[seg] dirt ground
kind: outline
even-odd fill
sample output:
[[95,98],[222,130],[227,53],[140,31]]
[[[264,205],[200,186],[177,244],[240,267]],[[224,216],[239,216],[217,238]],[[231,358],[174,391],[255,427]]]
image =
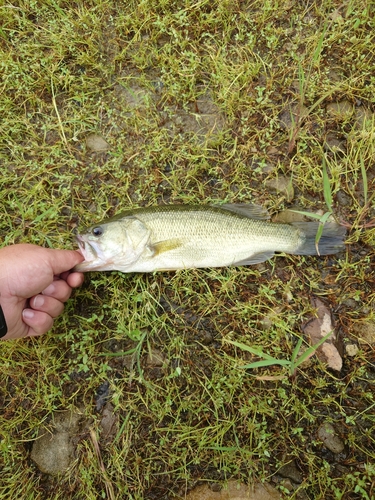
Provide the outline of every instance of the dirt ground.
[[[132,275],[118,273],[89,273],[48,336],[1,346],[2,382],[0,389],[2,458],[4,465],[0,496],[7,498],[56,499],[104,498],[164,500],[289,498],[303,500],[369,500],[375,497],[375,303],[374,204],[375,160],[374,2],[302,2],[148,1],[125,4],[114,2],[16,2],[2,7],[3,33],[1,40],[5,76],[1,100],[4,128],[2,135],[1,228],[4,245],[25,241],[52,247],[75,248],[73,232],[129,207],[168,203],[257,203],[269,209],[273,221],[295,216],[286,209],[309,211],[320,217],[329,212],[348,230],[346,250],[328,257],[281,256],[256,266]],[[291,361],[331,329],[333,337],[317,353],[296,367],[274,363],[246,370],[242,366],[263,359],[232,343],[243,343],[278,360]],[[300,351],[293,353],[300,337],[304,341]]]

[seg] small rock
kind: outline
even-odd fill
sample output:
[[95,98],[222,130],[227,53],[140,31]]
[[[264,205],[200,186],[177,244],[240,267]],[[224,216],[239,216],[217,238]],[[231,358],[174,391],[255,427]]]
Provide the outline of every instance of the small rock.
[[339,205],[343,207],[346,207],[351,206],[352,202],[352,200],[350,196],[343,191],[341,190],[339,190],[336,194],[336,198]]
[[266,484],[255,483],[254,485],[248,486],[233,480],[231,480],[219,491],[214,491],[207,485],[198,486],[188,493],[185,498],[187,500],[281,500],[282,496],[278,491],[269,484],[265,483]]
[[350,357],[352,357],[356,356],[359,350],[358,346],[355,344],[347,344],[345,347],[346,354]]
[[271,329],[276,322],[277,319],[280,315],[282,311],[282,307],[275,307],[266,315],[265,315],[261,321],[261,326],[264,331],[267,331]]
[[45,428],[41,428],[37,439],[33,444],[31,454],[31,458],[36,464],[41,472],[51,475],[56,475],[67,470],[75,458],[75,448],[74,439],[82,430],[86,424],[81,414],[70,411],[65,411],[54,416],[54,428],[52,431]]
[[374,126],[375,114],[368,109],[363,107],[358,107],[357,109],[356,107],[355,118],[355,125],[358,130],[370,130]]
[[152,349],[150,353],[148,355],[146,361],[147,366],[152,367],[160,367],[164,364],[166,359],[164,354],[160,351],[156,349]]
[[346,150],[346,145],[345,141],[339,138],[336,132],[331,131],[327,133],[324,145],[324,149],[327,151],[331,151],[334,153],[344,153]]
[[364,344],[375,345],[375,322],[369,321],[361,321],[354,324],[352,328],[352,332],[356,335],[357,339],[360,344]]
[[287,130],[291,130],[292,128],[296,126],[297,122],[300,122],[304,118],[308,116],[309,112],[308,108],[302,105],[298,104],[291,104],[293,105],[288,104],[284,110],[280,113],[279,117],[280,123],[283,128]]
[[276,178],[265,182],[266,187],[272,191],[279,193],[284,195],[287,201],[292,201],[294,197],[294,189],[291,178],[286,176],[281,175]]
[[68,432],[63,431],[61,432],[57,432],[51,435],[48,432],[40,437],[34,443],[31,454],[31,458],[36,464],[41,472],[51,475],[56,475],[67,470],[74,457],[75,448],[71,440]]
[[293,492],[294,488],[294,487],[291,480],[288,478],[285,479],[281,480],[279,484],[285,489],[283,490],[287,490],[290,495]]
[[294,460],[293,460],[289,463],[284,465],[278,470],[278,474],[283,477],[291,479],[294,483],[300,484],[303,480],[301,475],[297,468]]
[[107,403],[103,409],[102,418],[100,424],[102,431],[100,435],[100,442],[103,446],[107,444],[113,440],[117,433],[118,427],[118,419],[114,412],[114,408],[111,403]]
[[98,389],[95,397],[96,403],[96,411],[100,411],[105,404],[109,396],[110,390],[110,385],[109,381],[105,381],[104,383],[100,385]]
[[328,366],[332,369],[336,371],[341,371],[343,362],[341,357],[336,347],[330,342],[326,341],[319,348],[321,352],[325,358]]
[[110,147],[109,143],[102,137],[100,135],[94,134],[90,134],[90,135],[86,137],[86,145],[87,149],[93,152],[107,151]]
[[329,103],[326,107],[326,111],[329,116],[338,120],[343,121],[349,120],[354,112],[355,108],[353,104],[347,100],[342,101]]
[[330,332],[332,332],[331,336],[317,349],[317,356],[321,359],[333,370],[340,371],[342,367],[342,359],[337,349],[333,343],[336,339],[330,310],[325,305],[320,299],[316,298],[311,300],[313,305],[316,308],[317,316],[309,321],[303,328],[304,333],[310,337],[310,341],[313,346],[315,344]]
[[302,222],[308,220],[305,216],[292,210],[285,210],[280,212],[279,212],[272,218],[272,222],[282,223],[289,224],[295,222]]
[[326,422],[321,425],[318,430],[318,437],[323,443],[325,447],[331,451],[336,454],[341,453],[344,449],[344,444],[342,440],[337,436],[334,428],[331,424]]

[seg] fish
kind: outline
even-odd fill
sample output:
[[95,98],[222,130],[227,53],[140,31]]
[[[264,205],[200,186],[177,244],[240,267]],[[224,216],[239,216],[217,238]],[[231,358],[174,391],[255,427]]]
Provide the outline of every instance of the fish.
[[160,205],[143,208],[129,209],[111,218],[105,220],[88,228],[76,236],[79,249],[85,260],[74,268],[75,271],[85,272],[94,271],[120,271],[126,273],[138,273],[196,268],[208,268],[232,266],[246,266],[260,263],[270,259],[277,253],[300,255],[330,255],[344,250],[346,229],[335,222],[326,222],[317,248],[315,239],[319,226],[319,221],[284,223],[270,222],[267,210],[255,204],[224,204],[220,206],[200,205]]

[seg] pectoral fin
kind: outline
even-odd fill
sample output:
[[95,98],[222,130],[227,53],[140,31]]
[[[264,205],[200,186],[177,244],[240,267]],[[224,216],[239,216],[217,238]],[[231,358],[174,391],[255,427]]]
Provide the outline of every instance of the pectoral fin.
[[182,247],[183,244],[181,239],[175,238],[171,238],[173,239],[170,239],[154,243],[154,244],[150,245],[150,249],[152,250],[153,254],[153,256],[159,255],[162,253],[177,249],[178,248]]

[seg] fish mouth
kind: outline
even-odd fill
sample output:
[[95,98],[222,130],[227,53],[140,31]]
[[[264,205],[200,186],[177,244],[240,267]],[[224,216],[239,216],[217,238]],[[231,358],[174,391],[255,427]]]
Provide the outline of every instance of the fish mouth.
[[88,241],[84,236],[77,235],[76,239],[79,249],[85,260],[74,267],[73,271],[81,272],[100,271],[113,270],[115,269],[114,265],[113,260],[107,258],[105,254],[102,250],[100,246],[97,242],[93,242]]
[[77,235],[76,238],[77,243],[81,252],[85,259],[86,260],[92,260],[98,258],[98,256],[96,250],[93,245],[92,245],[87,241],[86,241],[79,235]]
[[79,249],[85,260],[74,267],[74,271],[84,272],[93,270],[97,267],[102,263],[94,246],[87,241],[81,236],[77,234],[76,241],[78,245]]

